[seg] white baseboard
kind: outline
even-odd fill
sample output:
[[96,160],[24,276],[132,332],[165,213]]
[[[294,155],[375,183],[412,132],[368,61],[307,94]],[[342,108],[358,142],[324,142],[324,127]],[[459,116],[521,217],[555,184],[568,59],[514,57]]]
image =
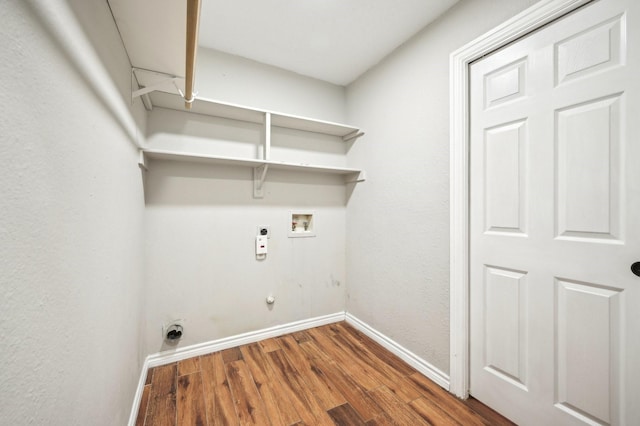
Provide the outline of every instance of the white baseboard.
[[448,391],[449,389],[449,376],[442,371],[386,336],[382,334],[357,318],[350,313],[346,313],[346,322],[365,334],[410,365],[422,374],[436,383]]
[[134,426],[136,419],[145,384],[148,369],[154,367],[243,345],[260,341],[266,339],[346,320],[350,324],[399,357],[421,373],[445,389],[449,391],[449,376],[440,370],[386,336],[374,329],[351,314],[343,312],[303,320],[216,340],[149,355],[143,365],[129,420],[129,426]]
[[136,421],[140,404],[142,397],[143,392],[149,367],[149,357],[147,357],[144,362],[142,367],[140,376],[138,384],[134,398],[132,407],[128,423],[128,426],[135,426]]
[[149,368],[167,364],[193,357],[203,355],[247,344],[274,337],[345,320],[345,312],[341,312],[294,322],[220,339],[179,348],[150,355],[147,359]]
[[345,311],[337,313],[294,322],[225,338],[184,347],[149,355],[143,365],[129,420],[129,426],[135,426],[138,410],[145,384],[148,369],[158,366],[168,364],[189,358],[203,355],[243,345],[257,342],[262,340],[337,322],[345,321]]

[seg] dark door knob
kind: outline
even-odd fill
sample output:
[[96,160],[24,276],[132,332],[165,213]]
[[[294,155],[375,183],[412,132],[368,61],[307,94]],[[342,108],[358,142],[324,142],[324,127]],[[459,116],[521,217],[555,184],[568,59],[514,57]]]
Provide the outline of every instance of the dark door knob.
[[636,262],[631,265],[631,270],[636,276],[640,276],[640,262]]

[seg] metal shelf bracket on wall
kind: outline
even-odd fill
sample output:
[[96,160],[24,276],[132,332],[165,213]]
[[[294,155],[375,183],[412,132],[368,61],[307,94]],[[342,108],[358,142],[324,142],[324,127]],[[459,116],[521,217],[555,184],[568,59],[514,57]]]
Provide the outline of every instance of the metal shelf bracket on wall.
[[[264,190],[263,186],[265,181],[268,169],[268,163],[254,168],[253,175],[254,178],[253,193],[254,198],[264,198]],[[263,144],[263,158],[266,162],[270,160],[271,142],[271,112],[265,112],[263,119],[263,138],[264,136]]]
[[[145,108],[150,112],[153,107],[149,94],[156,91],[159,91],[179,94],[184,100],[184,94],[179,84],[184,85],[185,78],[183,77],[148,69],[133,67],[131,69],[132,78],[131,97],[132,101],[139,97],[142,99]],[[137,87],[136,91],[133,87]]]
[[253,186],[254,190],[253,194],[254,198],[264,198],[264,184],[269,166],[267,163],[263,165],[258,167],[253,168],[253,180],[254,184]]
[[145,154],[143,150],[141,148],[139,151],[138,167],[139,166],[141,170],[146,171],[148,171],[148,167]]
[[356,174],[354,172],[354,178],[352,179],[346,179],[345,182],[346,184],[353,183],[358,183],[365,182],[366,180],[366,173],[363,169]]
[[159,89],[159,88],[164,86],[168,83],[173,83],[178,91],[181,92],[181,91],[178,87],[175,82],[180,78],[178,77],[171,77],[153,85],[144,87],[141,88],[132,92],[132,99],[149,93]]
[[364,132],[359,130],[357,130],[344,136],[342,138],[344,142],[349,142],[355,140],[360,137],[364,135]]

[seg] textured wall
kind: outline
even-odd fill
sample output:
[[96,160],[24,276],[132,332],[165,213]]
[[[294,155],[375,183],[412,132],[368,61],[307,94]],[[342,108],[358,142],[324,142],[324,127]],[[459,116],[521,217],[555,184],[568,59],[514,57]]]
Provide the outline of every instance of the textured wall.
[[[155,161],[151,163],[147,182],[146,241],[148,293],[146,351],[150,353],[172,349],[163,342],[160,330],[163,323],[176,318],[185,318],[185,333],[178,346],[199,343],[327,314],[343,311],[345,290],[345,227],[344,186],[334,178],[317,178],[303,174],[274,171],[267,176],[265,199],[259,200],[252,199],[251,169]],[[311,238],[287,238],[289,209],[314,210],[317,235]],[[254,239],[258,225],[271,225],[272,237],[268,240],[269,252],[265,260],[256,260]],[[264,301],[271,293],[277,300],[271,308]]]
[[[344,306],[346,276],[349,281],[348,310],[446,372],[448,357],[448,53],[534,1],[479,0],[463,2],[348,88],[347,119],[367,129],[367,135],[349,150],[349,164],[367,169],[370,179],[350,194],[334,178],[271,172],[264,201],[252,199],[250,170],[156,162],[147,176],[146,211],[132,138],[141,139],[126,109],[104,98],[115,81],[117,96],[128,95],[128,65],[105,1],[7,1],[0,3],[0,91],[0,127],[4,141],[0,146],[0,281],[3,328],[0,417],[5,424],[125,424],[144,356],[162,349],[160,323],[176,316],[187,320],[185,343],[194,343],[341,310]],[[220,74],[209,83],[199,83],[202,96],[331,120],[344,121],[344,89],[235,59],[222,63],[212,56],[212,63]],[[162,117],[149,133],[152,145],[225,143],[239,136],[247,142],[238,149],[255,150],[256,129],[218,120],[182,130]],[[74,38],[79,57],[101,56],[110,79],[93,86],[75,57],[70,57],[38,16],[67,31],[78,26],[71,12],[78,14],[89,40]],[[283,132],[275,152],[283,159],[308,158],[339,165],[346,147],[327,141],[310,141],[321,152],[299,148],[300,134]],[[317,212],[318,237],[310,239],[286,239],[287,215],[290,209],[308,209]],[[252,254],[255,226],[272,225],[271,251],[267,260],[259,263]],[[263,302],[268,293],[276,294],[276,305],[270,310]],[[220,132],[214,137],[199,134],[210,125]],[[139,122],[144,121],[139,104],[133,112]],[[97,52],[86,45],[93,41]]]
[[[185,319],[185,333],[177,347],[199,343],[327,314],[344,311],[345,285],[345,252],[346,190],[342,177],[271,170],[267,174],[264,199],[253,199],[252,168],[159,161],[151,161],[146,178],[146,264],[147,300],[145,348],[150,353],[173,349],[162,341],[161,325],[173,319]],[[206,55],[199,55],[199,89],[202,95],[221,98],[225,101],[329,119],[340,120],[345,107],[343,88],[227,55],[216,55],[217,66],[207,69]],[[262,125],[156,108],[149,115],[147,137],[148,147],[233,157],[261,158]],[[346,145],[340,138],[276,128],[272,132],[271,158],[275,160],[336,166],[346,166]],[[287,238],[291,210],[315,211],[316,235],[311,238]],[[259,262],[255,256],[255,237],[258,225],[270,225],[272,232],[267,259]],[[215,96],[206,90],[224,82],[224,96]],[[277,300],[270,309],[264,301],[271,293]]]
[[475,0],[460,2],[440,18],[347,88],[347,120],[365,129],[368,134],[349,151],[349,165],[367,170],[368,180],[350,199],[347,215],[347,249],[348,311],[447,373],[449,361],[449,63],[450,53],[534,3],[533,0]]
[[199,48],[198,55],[196,89],[202,97],[295,115],[337,122],[344,122],[345,110],[345,92],[344,87],[297,74],[272,66],[206,48]]
[[[0,423],[10,425],[119,425],[126,424],[144,355],[141,350],[142,270],[143,193],[130,126],[119,119],[124,101],[112,110],[80,71],[78,57],[99,69],[101,63],[92,61],[96,53],[84,36],[67,2],[10,0],[0,3],[0,93],[0,126],[2,137],[0,148],[0,278],[3,339],[0,354]],[[128,75],[128,65],[105,1],[91,1],[93,12],[86,27],[98,32],[95,38],[102,41],[97,51],[108,49],[113,57],[110,68]],[[58,30],[71,35],[76,54],[74,60],[61,48]],[[102,90],[120,96],[119,90],[108,77],[97,83]],[[108,70],[92,75],[93,79],[110,75]]]

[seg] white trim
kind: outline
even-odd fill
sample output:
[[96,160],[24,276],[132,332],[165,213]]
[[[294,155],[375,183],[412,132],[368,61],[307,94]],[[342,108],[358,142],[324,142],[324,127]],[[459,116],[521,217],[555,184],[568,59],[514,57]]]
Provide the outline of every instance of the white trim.
[[346,313],[346,322],[365,334],[410,365],[422,374],[442,387],[446,390],[449,390],[449,376],[445,373],[388,337],[379,332],[349,313]]
[[135,426],[136,421],[137,419],[138,411],[142,397],[143,392],[146,381],[147,374],[149,367],[148,363],[149,357],[147,357],[144,362],[142,367],[140,376],[137,388],[135,393],[132,407],[128,423],[128,426]]
[[338,322],[345,320],[345,311],[290,323],[220,339],[179,348],[150,355],[145,359],[133,403],[128,425],[135,426],[138,410],[145,384],[148,369],[154,367],[223,350],[295,332]]
[[469,252],[469,173],[468,152],[469,148],[468,131],[468,67],[470,63],[568,13],[593,0],[543,0],[454,52],[450,56],[450,213],[450,372],[450,392],[461,398],[469,397]]
[[371,338],[414,368],[419,372],[445,389],[449,391],[449,376],[439,369],[391,339],[371,327],[351,314],[344,312],[339,312],[334,314],[308,319],[247,333],[167,351],[149,355],[144,361],[129,420],[128,425],[135,426],[137,416],[147,376],[148,369],[154,367],[243,345],[260,341],[266,339],[338,322],[345,321]]
[[193,357],[207,354],[247,344],[253,343],[270,338],[279,336],[311,328],[329,324],[345,320],[345,311],[327,315],[276,326],[216,340],[183,347],[150,355],[147,359],[149,368],[167,364]]

